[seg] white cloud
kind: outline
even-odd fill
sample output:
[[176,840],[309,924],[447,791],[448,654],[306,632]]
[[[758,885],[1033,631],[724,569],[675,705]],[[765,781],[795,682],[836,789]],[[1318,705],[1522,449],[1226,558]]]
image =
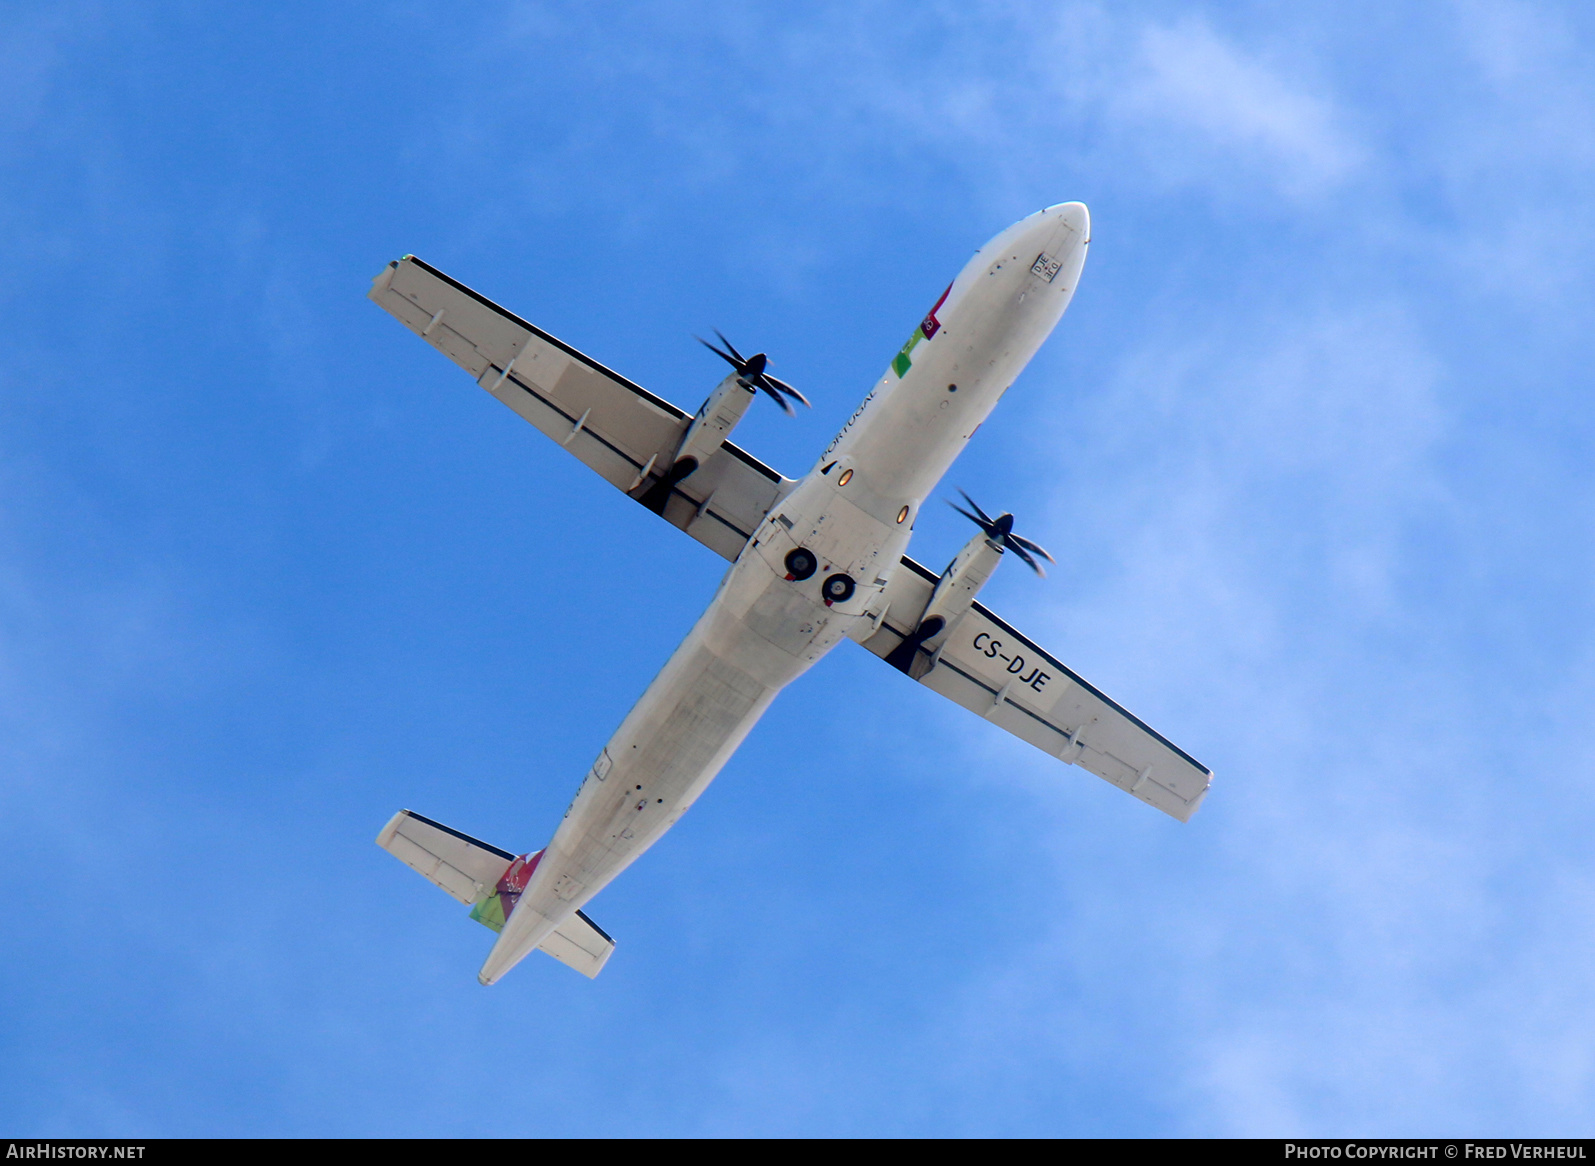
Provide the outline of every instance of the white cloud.
[[[1412,1131],[1414,1121],[1545,1131],[1589,1121],[1595,1017],[1587,997],[1595,887],[1585,845],[1595,649],[1576,609],[1561,622],[1572,664],[1502,680],[1496,646],[1474,633],[1481,612],[1530,623],[1536,601],[1501,564],[1533,561],[1505,527],[1544,523],[1542,501],[1577,512],[1589,493],[1565,473],[1539,499],[1479,480],[1492,426],[1525,445],[1524,463],[1549,461],[1539,434],[1513,426],[1526,405],[1471,368],[1469,343],[1492,322],[1450,284],[1471,271],[1581,328],[1550,293],[1588,290],[1584,195],[1591,108],[1580,56],[1534,8],[1473,6],[1478,92],[1417,93],[1385,138],[1344,43],[1241,25],[1231,12],[1173,22],[1095,5],[851,10],[769,22],[752,9],[632,8],[624,21],[542,8],[459,73],[475,80],[422,102],[446,164],[415,167],[431,176],[469,168],[484,251],[527,209],[607,198],[669,217],[699,202],[729,217],[752,205],[754,250],[777,255],[789,295],[867,199],[933,205],[1031,206],[1083,177],[1111,195],[1098,227],[1121,267],[1089,272],[1078,310],[1109,291],[1093,347],[1108,375],[1072,382],[1066,427],[1037,437],[1035,492],[1063,490],[1026,527],[1049,547],[1060,530],[1079,551],[1010,616],[1218,770],[1218,786],[1197,821],[1184,828],[955,714],[926,713],[927,734],[969,731],[969,765],[942,758],[927,784],[980,783],[967,832],[931,844],[986,847],[962,910],[1011,913],[1012,928],[990,927],[963,996],[914,997],[881,1049],[850,1045],[854,1017],[788,1031],[762,1017],[722,1040],[736,1131],[773,1114],[799,1131],[838,1113],[865,1124],[891,1109],[932,1125],[961,1103],[988,1121],[1034,1119],[1067,1129],[1036,1080],[1051,1071],[1128,1093],[1124,1111],[1195,1132]],[[0,688],[33,718],[24,690],[72,673],[19,665],[21,650],[86,659],[109,685],[166,691],[222,682],[271,645],[202,620],[183,580],[148,571],[117,588],[75,587],[59,601],[80,610],[62,633],[0,636]],[[307,304],[282,290],[286,266],[260,276],[268,316],[296,339],[266,354],[312,395],[319,382]],[[12,624],[36,622],[40,573],[0,570],[0,606]],[[1054,877],[1009,894],[1020,834],[1027,854],[1047,848]],[[1128,276],[1131,231],[1154,235],[1187,211],[1200,236],[1171,232],[1137,254],[1156,268]],[[1579,458],[1581,414],[1551,387],[1535,403],[1564,411],[1570,460]],[[20,119],[37,118],[44,66],[17,79]],[[78,732],[80,696],[53,694],[60,737]],[[1517,353],[1533,375],[1584,350]],[[1311,240],[1258,225],[1284,206]],[[1554,569],[1588,580],[1576,549],[1555,548]],[[1438,190],[1467,211],[1437,224]],[[511,175],[508,198],[481,176]],[[802,220],[805,199],[831,213]]]
[[1153,140],[1144,143],[1149,167],[1180,167],[1182,182],[1195,182],[1215,166],[1234,165],[1289,197],[1297,197],[1335,186],[1358,168],[1361,152],[1343,128],[1331,99],[1307,89],[1301,81],[1200,22],[1188,21],[1174,25],[1148,25],[1140,30],[1127,70],[1107,82],[1109,91],[1101,95],[1128,137],[1149,133]]
[[[601,133],[672,142],[682,163],[656,179],[663,195],[744,185],[770,175],[828,203],[951,197],[912,168],[926,162],[992,204],[1031,206],[1071,176],[1087,177],[1144,227],[1169,218],[1169,197],[1198,196],[1202,224],[1230,250],[1219,260],[1180,248],[1168,263],[1212,263],[1216,282],[1167,287],[1183,307],[1174,326],[1120,340],[1119,375],[1040,446],[1067,451],[1069,489],[1054,501],[1055,523],[1089,554],[1066,607],[1010,614],[1219,770],[1209,808],[1178,838],[1070,786],[1017,749],[1003,755],[1040,805],[1077,812],[1023,825],[1054,848],[1059,876],[1016,942],[927,1024],[926,1048],[949,1031],[961,1087],[987,1063],[1063,1064],[1093,1076],[1116,1057],[1133,1059],[1173,1122],[1200,1133],[1332,1132],[1478,1117],[1477,1078],[1495,1068],[1491,1118],[1535,1129],[1588,1105],[1590,1010],[1575,991],[1587,954],[1588,868],[1573,856],[1525,870],[1550,820],[1522,791],[1579,730],[1571,717],[1559,740],[1503,745],[1503,693],[1466,621],[1494,581],[1457,579],[1466,563],[1489,558],[1488,536],[1467,522],[1477,490],[1445,456],[1465,422],[1453,391],[1467,360],[1439,319],[1457,305],[1433,272],[1458,255],[1500,255],[1502,178],[1546,187],[1529,220],[1545,237],[1506,244],[1514,287],[1578,278],[1556,264],[1555,238],[1578,211],[1557,178],[1558,121],[1534,95],[1545,38],[1519,37],[1511,54],[1476,66],[1483,77],[1531,96],[1498,102],[1421,96],[1384,135],[1351,59],[1363,47],[1304,26],[1247,27],[1229,14],[1169,21],[1083,4],[926,12],[908,37],[885,9],[820,12],[788,25],[739,9],[733,20],[680,20],[674,7],[635,11],[625,51],[615,51],[600,23],[528,24],[510,52],[586,56],[628,100],[633,123],[571,129],[564,154],[539,146],[550,183],[590,182],[595,199],[634,194],[626,174],[562,162],[603,155]],[[1307,270],[1291,284],[1208,213],[1216,206],[1256,220],[1286,207],[1320,242],[1272,237]],[[1447,181],[1480,212],[1440,229],[1391,195],[1407,184],[1428,198]],[[487,134],[474,122],[463,152],[514,168],[529,136],[509,117]],[[1105,886],[1082,875],[1082,855],[1132,851],[1141,877]],[[497,117],[506,71],[487,68],[494,100],[477,93],[471,116]],[[739,1073],[762,1108],[769,1068]],[[1569,682],[1562,699],[1587,709],[1588,682]],[[993,747],[989,727],[966,725],[988,763]],[[1490,200],[1463,189],[1484,177],[1497,188]],[[1423,536],[1464,548],[1437,553]],[[1399,44],[1380,66],[1402,67]]]
[[1422,163],[1441,180],[1455,226],[1440,235],[1441,254],[1470,289],[1537,309],[1550,300],[1576,296],[1588,311],[1590,261],[1595,235],[1584,194],[1595,182],[1595,61],[1589,46],[1553,6],[1495,2],[1458,5],[1454,32],[1471,74],[1457,92],[1452,116],[1439,119],[1423,138]]
[[[1214,792],[1191,830],[1202,835],[1186,896],[1171,906],[1155,875],[1092,909],[1076,902],[1015,970],[971,990],[974,997],[1018,994],[1060,1029],[1056,968],[1083,950],[1184,986],[1167,1027],[1166,1089],[1186,1092],[1188,1129],[1238,1134],[1435,1133],[1440,1127],[1571,1132],[1588,1114],[1595,1012],[1585,997],[1593,904],[1588,857],[1567,847],[1567,818],[1589,820],[1583,799],[1541,795],[1547,779],[1583,789],[1590,764],[1581,726],[1522,725],[1514,708],[1538,700],[1586,710],[1594,693],[1589,675],[1544,673],[1515,690],[1474,630],[1481,609],[1530,620],[1537,597],[1501,582],[1512,536],[1480,523],[1481,503],[1529,528],[1540,521],[1531,494],[1506,495],[1452,449],[1461,436],[1491,444],[1463,422],[1471,393],[1511,409],[1468,363],[1480,309],[1426,273],[1381,281],[1375,295],[1336,271],[1348,254],[1366,280],[1383,240],[1410,231],[1399,212],[1383,207],[1337,233],[1334,251],[1301,256],[1321,294],[1257,286],[1235,268],[1234,283],[1153,336],[1128,339],[1119,372],[1094,413],[1071,410],[1066,430],[1036,440],[1073,463],[1052,522],[1092,552],[1078,595],[1064,607],[1022,621],[1085,660],[1109,660],[1141,693],[1131,704],[1219,769]],[[1145,1018],[1146,1001],[1098,985],[1086,1005],[1130,1028]],[[1443,261],[1458,238],[1483,246],[1499,243],[1484,221],[1428,243],[1428,257]],[[1078,867],[1085,827],[1058,826],[1056,848]],[[1573,189],[1550,183],[1547,208],[1571,214]],[[1531,367],[1556,354],[1540,338],[1523,355]],[[1523,181],[1532,184],[1562,163],[1547,155]],[[1533,273],[1555,260],[1532,251],[1518,258]],[[1202,728],[1175,732],[1159,708]],[[1564,634],[1587,646],[1590,633],[1574,620]]]
[[[1300,42],[1263,46],[1198,19],[1163,24],[1089,2],[925,11],[907,36],[887,8],[824,8],[792,23],[737,6],[704,5],[699,20],[683,20],[678,5],[634,11],[631,44],[617,54],[602,22],[547,18],[542,8],[517,7],[481,51],[491,59],[557,52],[589,60],[596,75],[636,96],[634,115],[652,139],[675,143],[680,165],[668,175],[649,175],[649,180],[703,186],[745,181],[755,169],[776,171],[803,188],[852,201],[919,197],[918,167],[952,165],[981,197],[1022,187],[1027,205],[1069,168],[1099,170],[1125,184],[1222,200],[1299,202],[1337,190],[1360,171],[1367,153],[1352,131],[1318,53]],[[477,121],[485,104],[473,101],[468,127],[450,135],[458,147],[514,159],[525,130],[510,120],[489,132]],[[537,80],[488,68],[498,101]],[[585,155],[597,142],[593,127],[566,125],[572,154]],[[559,182],[579,181],[584,165],[559,167]],[[710,62],[724,82],[705,86],[704,67]],[[541,200],[550,193],[528,172]]]

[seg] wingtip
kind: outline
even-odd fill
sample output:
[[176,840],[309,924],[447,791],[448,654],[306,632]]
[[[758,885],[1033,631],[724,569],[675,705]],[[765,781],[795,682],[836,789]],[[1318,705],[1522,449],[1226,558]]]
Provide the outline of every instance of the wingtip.
[[385,849],[402,822],[411,813],[406,809],[401,809],[390,818],[376,838],[376,845]]

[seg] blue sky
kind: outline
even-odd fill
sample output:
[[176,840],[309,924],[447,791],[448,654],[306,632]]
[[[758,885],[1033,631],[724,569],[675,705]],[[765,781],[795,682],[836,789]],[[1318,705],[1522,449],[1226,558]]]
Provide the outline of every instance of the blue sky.
[[[0,62],[0,1128],[25,1135],[1588,1134],[1595,1114],[1592,497],[1595,27],[1583,6],[1549,4],[818,4],[162,5],[10,4]],[[1091,205],[1094,248],[1070,314],[948,477],[1060,558],[1048,580],[1004,569],[986,600],[1216,771],[1213,793],[1186,827],[1016,743],[846,644],[786,692],[691,815],[589,908],[620,946],[595,983],[538,956],[491,990],[473,978],[492,937],[370,841],[401,805],[519,851],[543,845],[586,765],[707,601],[724,565],[586,472],[363,298],[384,263],[411,251],[689,409],[724,371],[691,338],[718,326],[815,402],[796,420],[756,407],[737,440],[789,474],[807,467],[971,250],[1014,219],[1068,198]],[[969,534],[951,510],[926,509],[913,553],[939,565]]]

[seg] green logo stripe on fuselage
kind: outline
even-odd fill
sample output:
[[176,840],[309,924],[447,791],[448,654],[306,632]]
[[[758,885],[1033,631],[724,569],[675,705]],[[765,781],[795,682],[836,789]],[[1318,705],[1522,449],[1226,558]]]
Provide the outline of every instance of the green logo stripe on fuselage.
[[922,327],[916,330],[893,360],[890,365],[900,380],[912,366],[912,361],[910,355],[915,346],[922,340],[926,338]]

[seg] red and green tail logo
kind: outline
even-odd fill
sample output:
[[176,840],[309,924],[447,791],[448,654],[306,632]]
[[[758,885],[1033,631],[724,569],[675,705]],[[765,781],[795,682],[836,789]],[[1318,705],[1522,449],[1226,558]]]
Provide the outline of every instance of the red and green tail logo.
[[496,932],[501,932],[508,917],[513,911],[537,866],[543,851],[517,857],[509,865],[491,892],[484,891],[473,906],[469,917]]

